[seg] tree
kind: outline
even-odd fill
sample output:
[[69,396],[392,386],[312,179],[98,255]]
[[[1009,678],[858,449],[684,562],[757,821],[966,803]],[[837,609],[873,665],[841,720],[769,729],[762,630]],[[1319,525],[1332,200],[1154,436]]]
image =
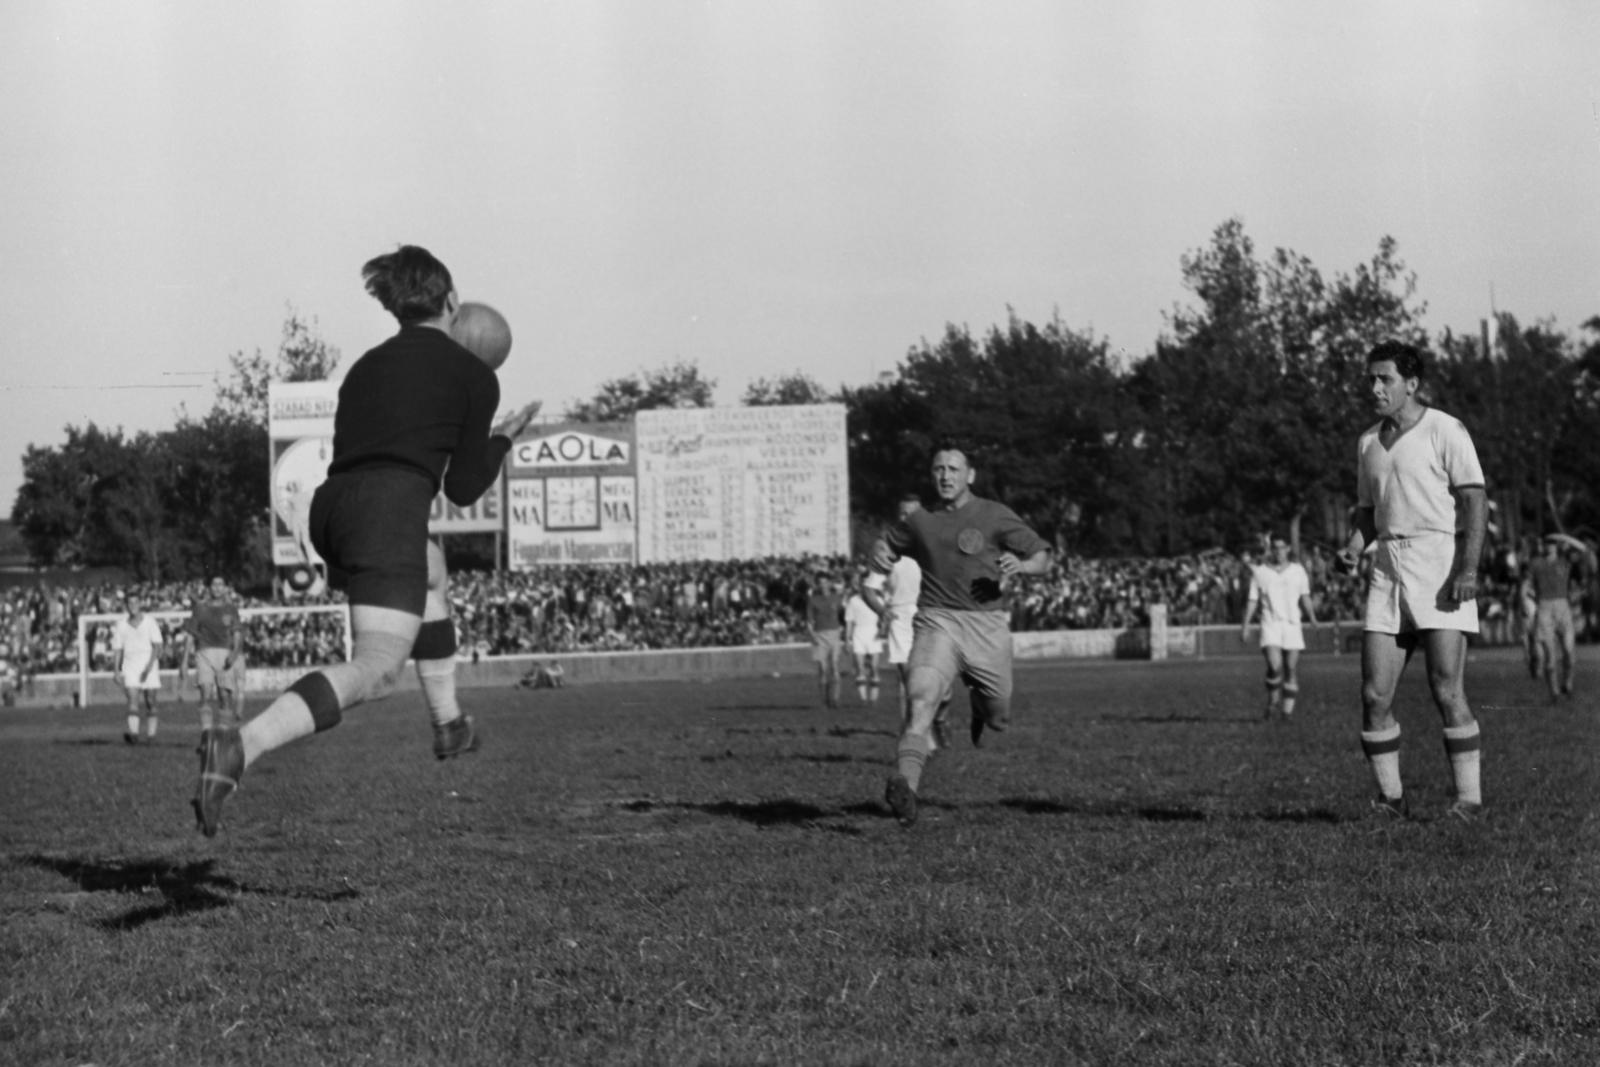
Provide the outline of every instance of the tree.
[[741,402],[746,406],[782,406],[826,403],[837,399],[814,379],[800,371],[773,379],[760,378],[753,380],[748,386]]
[[574,421],[593,422],[623,421],[633,417],[638,411],[665,408],[710,407],[716,380],[703,378],[696,363],[680,360],[671,364],[604,382],[593,400],[571,404],[563,416]]
[[292,305],[288,305],[275,360],[270,360],[258,349],[248,357],[242,350],[229,355],[230,375],[226,384],[218,378],[214,383],[215,395],[214,408],[232,416],[257,422],[265,429],[267,423],[269,383],[274,379],[286,382],[321,381],[331,377],[342,357],[339,350],[325,341],[317,331],[317,320],[313,317],[308,324]]
[[266,390],[273,377],[295,381],[318,380],[338,365],[339,352],[319,337],[314,326],[289,308],[276,360],[240,352],[229,357],[229,381],[216,381],[212,410],[197,420],[181,409],[174,429],[125,439],[120,430],[105,432],[91,423],[83,430],[68,426],[66,443],[57,447],[30,447],[23,458],[24,478],[12,515],[36,566],[123,565],[149,581],[216,573],[258,584],[270,577],[271,563],[267,539],[269,488]]
[[173,548],[160,502],[160,485],[165,465],[159,439],[146,433],[126,440],[120,430],[106,432],[91,423],[83,430],[68,426],[66,443],[58,448],[29,447],[23,462],[24,480],[11,514],[37,566],[125,566],[154,581],[170,573]]
[[1266,262],[1258,261],[1240,220],[1232,219],[1217,227],[1209,248],[1182,257],[1185,285],[1200,299],[1197,307],[1177,309],[1169,319],[1172,333],[1158,341],[1156,353],[1136,365],[1129,386],[1142,411],[1147,482],[1155,494],[1160,536],[1153,547],[1166,553],[1245,542],[1268,525],[1286,526],[1297,542],[1303,517],[1317,514],[1324,539],[1338,541],[1354,491],[1353,441],[1368,421],[1360,377],[1366,351],[1381,338],[1427,343],[1419,321],[1425,306],[1415,302],[1415,278],[1396,257],[1393,239],[1383,238],[1373,259],[1328,284],[1307,258],[1281,248]]
[[1583,365],[1570,340],[1545,323],[1523,329],[1511,314],[1498,315],[1496,344],[1487,351],[1478,339],[1445,333],[1429,387],[1430,398],[1467,425],[1480,456],[1501,534],[1515,544],[1523,532],[1565,532],[1570,516],[1588,513],[1581,501],[1593,499],[1593,482],[1583,460],[1594,453],[1594,406],[1584,386]]
[[950,325],[937,343],[924,342],[909,352],[896,377],[865,389],[844,391],[850,439],[853,505],[858,513],[887,519],[903,492],[926,490],[929,453],[944,438],[965,449],[978,472],[980,494],[1001,498],[1046,536],[1064,541],[1097,541],[1112,527],[1105,522],[1108,485],[1119,467],[1115,457],[1123,447],[1117,375],[1104,340],[1075,332],[1056,319],[1042,328],[1013,317],[978,340],[967,328]]

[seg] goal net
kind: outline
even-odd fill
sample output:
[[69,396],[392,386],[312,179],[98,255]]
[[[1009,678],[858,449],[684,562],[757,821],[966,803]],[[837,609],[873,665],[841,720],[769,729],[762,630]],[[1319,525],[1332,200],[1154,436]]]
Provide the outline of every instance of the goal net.
[[[348,603],[274,607],[256,607],[240,609],[247,669],[246,692],[275,687],[280,675],[298,675],[314,667],[348,660],[353,653]],[[127,614],[82,614],[78,619],[79,706],[88,705],[91,679],[114,677],[115,654],[112,642],[115,624]],[[161,675],[177,675],[186,639],[181,630],[191,611],[149,611],[145,613],[159,624],[164,639],[157,668]]]

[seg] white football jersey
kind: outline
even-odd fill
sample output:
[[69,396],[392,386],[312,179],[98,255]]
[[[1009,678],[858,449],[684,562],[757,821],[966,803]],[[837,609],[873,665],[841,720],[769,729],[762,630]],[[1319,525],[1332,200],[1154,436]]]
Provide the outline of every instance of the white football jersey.
[[1260,621],[1263,626],[1275,624],[1301,625],[1300,597],[1310,595],[1309,577],[1302,565],[1291,561],[1282,571],[1266,565],[1251,567],[1251,583],[1248,595],[1250,601],[1260,601]]

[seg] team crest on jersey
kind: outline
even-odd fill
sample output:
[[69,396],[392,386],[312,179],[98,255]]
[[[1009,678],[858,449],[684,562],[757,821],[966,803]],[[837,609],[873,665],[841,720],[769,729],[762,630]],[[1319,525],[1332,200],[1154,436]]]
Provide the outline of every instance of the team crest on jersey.
[[958,548],[965,554],[977,554],[983,550],[986,542],[983,534],[975,528],[965,528],[959,534],[957,540]]

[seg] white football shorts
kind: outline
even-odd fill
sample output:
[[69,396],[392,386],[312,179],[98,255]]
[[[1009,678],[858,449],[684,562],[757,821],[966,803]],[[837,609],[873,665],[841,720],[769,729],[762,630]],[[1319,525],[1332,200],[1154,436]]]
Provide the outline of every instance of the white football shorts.
[[148,658],[137,659],[128,655],[123,661],[120,680],[125,689],[144,689],[159,690],[161,687],[159,667],[152,667],[147,678],[141,680],[140,676],[149,660]]
[[878,656],[884,651],[884,642],[875,636],[871,631],[857,630],[852,633],[851,648],[853,656]]
[[1300,651],[1306,648],[1301,624],[1278,621],[1263,621],[1260,626],[1260,644],[1262,648],[1274,647],[1286,650]]
[[888,661],[892,664],[903,664],[909,662],[914,636],[913,621],[916,613],[912,611],[904,614],[891,613],[887,637]]
[[1475,633],[1479,631],[1477,601],[1457,602],[1448,599],[1451,579],[1455,572],[1459,540],[1452,534],[1436,533],[1404,538],[1382,539],[1376,548],[1371,580],[1368,588],[1364,627],[1366,631],[1393,634],[1436,629]]

